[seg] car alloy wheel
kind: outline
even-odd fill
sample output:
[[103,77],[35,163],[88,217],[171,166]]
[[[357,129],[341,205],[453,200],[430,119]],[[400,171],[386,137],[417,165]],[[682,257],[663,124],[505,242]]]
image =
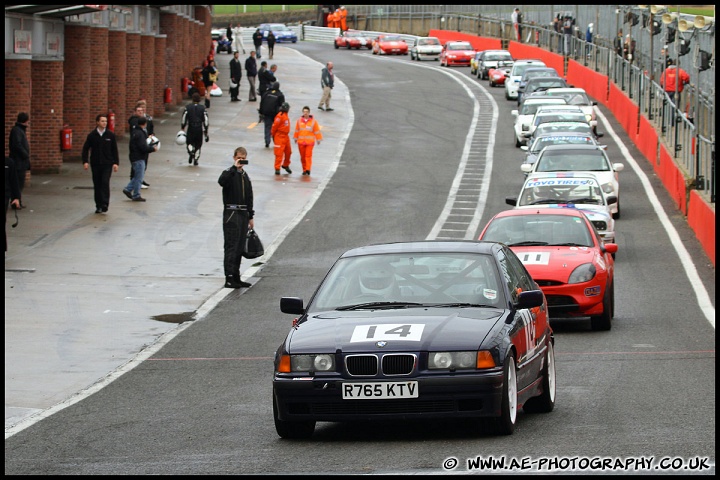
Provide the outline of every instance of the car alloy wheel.
[[611,330],[611,322],[614,315],[614,285],[612,282],[606,289],[603,299],[603,312],[600,316],[591,316],[591,329],[595,331],[606,331]]
[[550,412],[554,409],[556,394],[556,374],[555,369],[554,346],[550,339],[545,358],[545,363],[542,375],[543,379],[542,384],[543,393],[539,396],[529,399],[523,406],[524,411],[528,413],[546,413]]
[[518,405],[517,398],[517,380],[515,360],[511,352],[505,359],[503,371],[503,384],[501,402],[501,415],[495,419],[496,432],[501,435],[511,435],[514,431],[517,419],[517,409]]

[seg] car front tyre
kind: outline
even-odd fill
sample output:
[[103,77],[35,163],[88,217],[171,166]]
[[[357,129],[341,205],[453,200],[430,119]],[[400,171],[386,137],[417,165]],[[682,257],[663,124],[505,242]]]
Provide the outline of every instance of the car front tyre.
[[501,403],[501,415],[495,419],[495,430],[498,435],[511,435],[514,431],[517,419],[517,412],[518,408],[517,397],[517,381],[515,360],[513,355],[509,354],[505,359],[503,371],[503,383]]
[[591,329],[595,331],[607,331],[611,329],[611,324],[614,313],[614,285],[612,282],[606,289],[603,299],[603,312],[600,316],[591,316]]
[[555,370],[554,347],[552,341],[549,341],[545,359],[545,365],[542,374],[543,378],[542,385],[543,393],[539,396],[529,399],[523,406],[524,411],[528,413],[549,413],[554,409],[556,394],[556,379]]
[[278,416],[278,410],[276,402],[275,395],[273,395],[273,413],[275,426],[277,434],[282,438],[287,439],[305,439],[311,437],[314,431],[316,422],[314,421],[288,421],[280,420]]

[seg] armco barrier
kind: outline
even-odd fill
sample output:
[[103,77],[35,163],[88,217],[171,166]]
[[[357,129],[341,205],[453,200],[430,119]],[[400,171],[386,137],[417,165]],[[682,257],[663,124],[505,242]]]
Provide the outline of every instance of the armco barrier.
[[635,142],[637,138],[637,131],[639,107],[626,97],[624,93],[613,82],[610,86],[609,99],[608,98],[609,107],[618,121],[629,136],[631,141]]
[[568,61],[568,70],[566,76],[567,81],[577,87],[584,89],[590,97],[596,100],[603,105],[608,106],[608,77],[580,64],[573,60]]
[[547,66],[555,69],[560,76],[565,76],[564,60],[562,56],[530,45],[526,45],[515,41],[510,41],[507,47],[514,59],[537,59],[543,61]]
[[695,233],[702,246],[711,245],[714,247],[705,249],[714,267],[715,264],[715,248],[716,234],[715,226],[716,220],[715,212],[707,207],[705,200],[694,190],[690,191],[689,205],[687,217],[688,224]]
[[637,138],[635,144],[640,151],[651,164],[656,163],[658,148],[658,140],[659,140],[657,132],[655,128],[646,117],[641,116]]
[[670,155],[665,145],[661,145],[660,149],[659,162],[653,166],[659,178],[665,187],[669,195],[679,210],[685,215],[687,215],[686,185],[684,176]]

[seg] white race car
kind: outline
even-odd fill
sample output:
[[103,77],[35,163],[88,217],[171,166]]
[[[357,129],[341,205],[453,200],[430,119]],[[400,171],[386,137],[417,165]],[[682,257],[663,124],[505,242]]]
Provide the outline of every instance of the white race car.
[[518,89],[522,75],[527,68],[538,67],[545,67],[546,65],[543,61],[535,59],[525,59],[521,60],[515,60],[510,75],[505,82],[505,97],[509,100],[518,98]]

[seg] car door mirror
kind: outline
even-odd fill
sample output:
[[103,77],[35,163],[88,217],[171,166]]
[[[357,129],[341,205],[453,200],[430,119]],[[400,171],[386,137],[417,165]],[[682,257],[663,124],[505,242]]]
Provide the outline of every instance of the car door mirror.
[[517,117],[519,113],[519,111],[517,110],[511,110],[511,115]]
[[542,290],[531,290],[518,293],[517,309],[526,309],[538,307],[542,306],[544,302],[544,296]]
[[281,312],[291,314],[304,314],[303,302],[302,298],[294,297],[281,297],[280,304]]
[[617,196],[613,195],[606,197],[607,204],[609,205],[617,203],[618,199]]
[[[534,164],[527,164],[523,163],[525,164],[521,164],[521,171],[525,173],[529,173],[532,171],[533,167]],[[528,148],[526,147],[525,147],[526,149]]]
[[506,197],[505,199],[505,203],[512,206],[516,206],[517,204],[517,198],[515,197]]

